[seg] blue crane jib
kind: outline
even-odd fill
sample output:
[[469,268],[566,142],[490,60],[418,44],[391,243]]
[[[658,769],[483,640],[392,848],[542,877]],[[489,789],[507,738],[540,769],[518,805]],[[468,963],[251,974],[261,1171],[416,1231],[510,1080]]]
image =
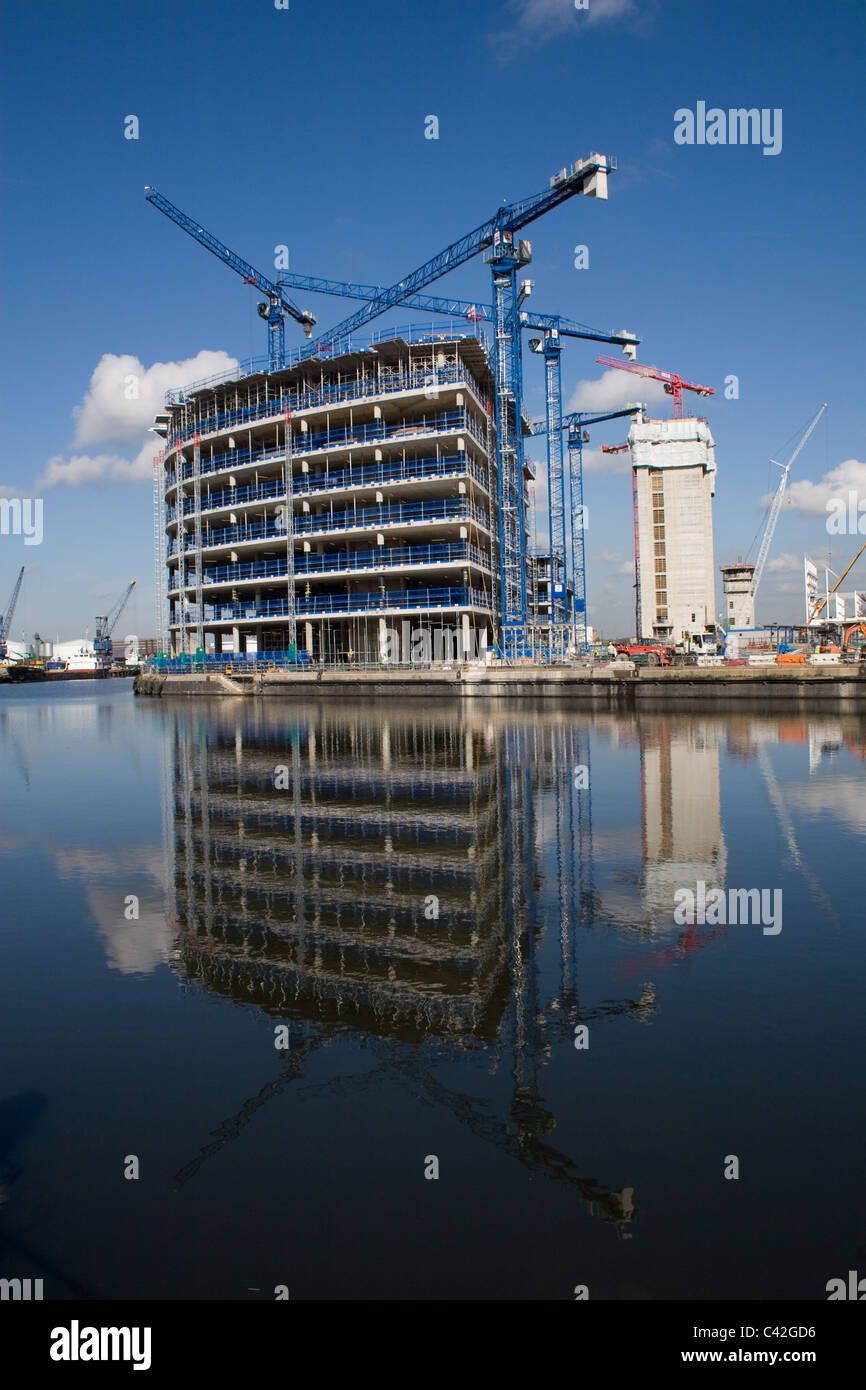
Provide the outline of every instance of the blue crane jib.
[[328,336],[333,340],[347,336],[368,322],[403,302],[408,294],[412,294],[494,245],[513,247],[515,233],[571,197],[578,194],[607,199],[607,174],[616,168],[616,158],[593,154],[553,176],[548,189],[519,202],[503,205],[494,216],[429,260],[336,326]]
[[259,306],[260,315],[267,321],[269,333],[269,365],[273,371],[285,365],[285,315],[287,314],[302,326],[308,339],[312,336],[312,329],[318,321],[311,312],[298,308],[285,294],[281,287],[233,252],[151,186],[145,186],[145,199],[231,269],[241,276],[245,283],[252,285],[268,296],[268,304]]

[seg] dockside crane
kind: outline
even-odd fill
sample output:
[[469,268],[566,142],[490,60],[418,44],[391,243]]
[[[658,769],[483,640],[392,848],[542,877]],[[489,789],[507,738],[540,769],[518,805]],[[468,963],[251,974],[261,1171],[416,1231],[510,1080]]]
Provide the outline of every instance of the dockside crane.
[[7,640],[11,632],[11,626],[22,584],[25,567],[22,566],[4,614],[0,616],[0,660],[5,660],[7,655]]
[[754,605],[787,488],[791,467],[811,435],[827,407],[824,402],[805,430],[788,463],[783,465],[774,459],[769,460],[776,466],[782,468],[782,474],[772,502],[751,583],[751,596]]
[[108,615],[102,616],[97,615],[95,620],[96,628],[96,634],[94,638],[94,651],[96,655],[103,657],[111,657],[112,651],[111,633],[125,608],[136,582],[134,579],[129,584]]
[[269,370],[277,370],[285,366],[285,316],[289,316],[302,326],[308,339],[312,336],[312,329],[317,321],[313,314],[296,306],[279,286],[225,246],[199,224],[189,217],[151,186],[145,186],[145,199],[231,269],[241,276],[245,283],[253,286],[267,295],[267,303],[259,304],[258,313],[267,322],[269,339]]

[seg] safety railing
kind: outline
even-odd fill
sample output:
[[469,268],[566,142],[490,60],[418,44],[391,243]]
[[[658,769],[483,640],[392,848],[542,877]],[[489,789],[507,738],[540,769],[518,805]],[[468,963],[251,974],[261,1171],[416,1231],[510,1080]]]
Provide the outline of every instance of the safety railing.
[[147,667],[151,674],[224,673],[233,674],[251,674],[273,669],[307,669],[311,661],[310,653],[303,649],[293,652],[289,649],[269,651],[234,653],[201,653],[171,656],[159,654],[149,660]]
[[[293,480],[293,495],[297,497],[378,483],[403,482],[442,477],[456,477],[469,474],[483,487],[487,486],[487,473],[464,451],[432,458],[397,459],[362,465],[352,464],[347,467],[297,475]],[[253,484],[204,493],[202,497],[202,513],[224,509],[286,496],[281,477]],[[191,515],[195,508],[194,498],[185,498],[183,516]],[[177,521],[178,509],[173,506],[167,508],[166,523]]]
[[374,671],[405,669],[416,671],[451,671],[467,663],[454,635],[442,643],[442,654],[432,654],[428,657],[414,653],[404,654],[399,644],[384,657],[374,658],[356,654],[351,650],[329,654],[313,659],[308,651],[302,650],[293,656],[286,650],[234,653],[226,652],[169,656],[158,655],[149,659],[143,669],[153,675],[223,674],[242,679],[276,672],[319,671],[331,670]]
[[[296,598],[295,611],[298,615],[326,614],[351,616],[375,611],[404,610],[414,611],[447,610],[472,607],[490,612],[490,595],[474,587],[456,586],[353,593],[310,595]],[[251,603],[239,601],[228,604],[204,605],[202,620],[206,623],[232,622],[289,617],[288,604],[284,598]],[[174,619],[169,626],[175,629],[185,625]],[[187,620],[198,622],[197,617]]]
[[360,529],[397,524],[411,524],[434,520],[457,521],[472,519],[484,526],[488,525],[487,512],[464,497],[408,502],[384,503],[374,506],[328,512],[324,514],[302,513],[294,518],[293,527],[295,535],[315,534],[337,530]]
[[[491,571],[490,560],[479,548],[466,541],[415,546],[383,547],[338,553],[300,555],[295,557],[294,571],[295,575],[314,574],[335,574],[348,571],[375,571],[418,565],[471,563],[486,570]],[[262,560],[207,567],[203,571],[202,581],[204,586],[223,585],[246,581],[284,577],[288,574],[287,556],[277,556]],[[168,590],[177,594],[181,589],[176,585]]]
[[[421,502],[381,504],[377,506],[329,512],[325,514],[301,513],[293,518],[293,532],[296,537],[357,530],[366,530],[394,525],[417,525],[427,522],[457,523],[470,520],[489,530],[489,517],[485,510],[472,503],[465,496]],[[286,539],[286,529],[280,518],[274,517],[266,520],[203,531],[202,550],[247,543],[267,539]],[[167,545],[166,554],[170,558],[179,553],[179,544],[176,536]],[[195,551],[195,535],[185,534],[184,551]]]
[[196,418],[168,435],[167,446],[169,450],[189,443],[195,435],[207,435],[241,427],[259,421],[284,416],[288,411],[292,414],[412,392],[423,391],[432,395],[442,388],[459,386],[472,391],[485,411],[492,411],[492,403],[463,365],[458,365],[342,381],[322,388],[276,394],[267,394],[253,403],[220,412],[196,414]]
[[[292,457],[300,459],[319,452],[354,448],[386,441],[391,444],[401,440],[426,435],[466,433],[472,436],[482,448],[486,448],[486,441],[481,430],[466,410],[461,408],[429,415],[410,421],[404,420],[399,424],[380,420],[341,428],[307,432],[293,436]],[[203,476],[222,471],[229,471],[285,458],[285,447],[253,452],[246,450],[237,450],[201,459],[199,473]],[[175,480],[186,481],[194,476],[194,464],[187,463],[175,473]],[[176,486],[177,481],[168,485]]]
[[[490,363],[490,345],[487,335],[475,325],[467,331],[465,319],[458,319],[418,325],[414,324],[376,330],[368,335],[356,335],[334,340],[321,337],[286,354],[285,370],[311,359],[331,359],[352,351],[364,350],[381,342],[399,338],[411,345],[476,339]],[[198,392],[243,379],[248,376],[271,372],[269,359],[265,356],[248,358],[238,362],[236,367],[166,392],[165,401],[167,405],[181,404]]]

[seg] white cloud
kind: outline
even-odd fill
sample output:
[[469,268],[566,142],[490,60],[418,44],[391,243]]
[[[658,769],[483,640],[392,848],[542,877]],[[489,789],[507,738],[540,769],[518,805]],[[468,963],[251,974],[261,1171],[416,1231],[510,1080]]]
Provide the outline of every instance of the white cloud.
[[139,483],[151,480],[153,459],[160,446],[155,436],[145,442],[135,459],[130,460],[112,452],[94,455],[79,454],[66,458],[60,454],[48,460],[42,474],[35,484],[36,491],[61,486],[73,488],[89,484],[117,481]]
[[[866,499],[866,463],[851,458],[839,464],[816,483],[806,480],[797,480],[789,485],[787,496],[787,505],[804,514],[827,516],[827,502],[834,498],[843,498],[847,506],[849,492],[854,491],[860,501]],[[770,505],[771,497],[762,500],[765,507]]]
[[[584,474],[603,472],[609,474],[621,474],[628,473],[631,468],[631,454],[629,450],[625,450],[615,453],[605,453],[600,449],[590,449],[584,448],[583,453]],[[629,422],[624,419],[623,423],[626,427]]]
[[[567,412],[576,411],[603,412],[621,409],[630,403],[641,402],[661,402],[667,399],[662,383],[646,378],[637,378],[634,374],[614,368],[608,368],[596,380],[580,379],[566,407]],[[623,426],[627,430],[629,421],[623,419]]]
[[156,362],[146,369],[136,356],[105,354],[94,369],[87,394],[74,412],[77,422],[74,444],[81,446],[138,439],[150,426],[156,413],[163,407],[166,390],[185,385],[191,381],[229,372],[237,367],[237,361],[224,352],[204,350],[192,358],[177,362]]
[[803,565],[803,558],[790,553],[782,553],[767,562],[767,573],[788,573],[792,571],[802,571]]
[[26,493],[12,486],[0,484],[0,497],[9,498],[18,498],[23,499],[32,495],[30,493]]
[[[153,459],[162,444],[158,437],[148,433],[154,417],[163,406],[166,391],[204,378],[237,370],[238,361],[222,351],[203,350],[191,358],[175,362],[157,362],[145,368],[135,356],[105,354],[94,369],[86,396],[73,413],[77,420],[74,444],[111,446],[93,453],[59,454],[49,459],[35,485],[36,491],[60,486],[71,487],[118,482],[142,483],[150,480]],[[122,450],[138,443],[138,453],[132,459]]]
[[825,816],[835,819],[848,829],[866,837],[866,799],[863,795],[862,778],[837,776],[822,778],[811,783],[785,787],[785,798],[790,806],[805,811],[813,817]]
[[573,0],[509,0],[508,9],[516,15],[513,37],[524,37],[538,41],[547,39],[576,27],[576,22],[582,22],[590,26],[633,16],[638,12],[635,0],[590,0],[586,10],[577,10]]

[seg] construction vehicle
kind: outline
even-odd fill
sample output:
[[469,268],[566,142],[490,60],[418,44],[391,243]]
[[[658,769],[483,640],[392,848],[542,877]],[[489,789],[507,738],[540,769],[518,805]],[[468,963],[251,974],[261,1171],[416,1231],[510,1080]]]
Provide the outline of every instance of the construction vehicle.
[[662,643],[624,643],[617,646],[617,654],[626,655],[639,666],[654,666],[659,667],[672,665],[674,656],[673,650]]
[[[861,662],[866,661],[866,622],[859,620],[846,629],[842,642],[842,657],[851,660],[852,653],[857,653],[856,658]],[[858,635],[862,640],[855,644],[852,640]]]
[[23,579],[24,567],[22,566],[5,612],[0,618],[0,660],[5,660],[7,656],[7,640],[11,631],[11,626]]
[[97,615],[95,620],[96,626],[96,633],[93,644],[94,654],[103,661],[110,661],[112,654],[112,647],[111,634],[125,607],[137,581],[133,580],[129,584],[108,615],[103,616]]

